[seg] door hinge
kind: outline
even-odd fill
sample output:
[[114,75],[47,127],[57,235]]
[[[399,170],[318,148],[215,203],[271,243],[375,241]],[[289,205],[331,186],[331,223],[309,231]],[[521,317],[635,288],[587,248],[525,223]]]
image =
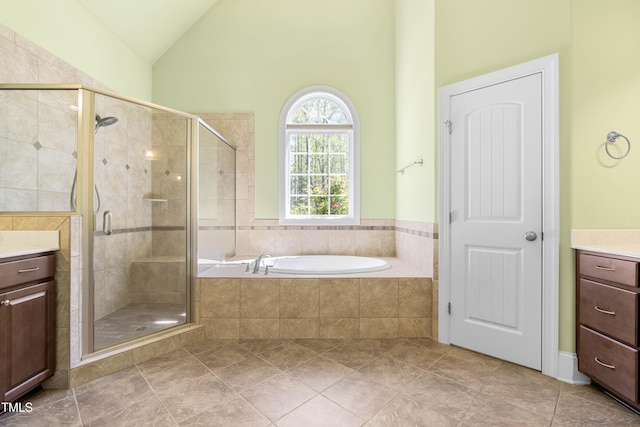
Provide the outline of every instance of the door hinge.
[[453,223],[452,222],[452,212],[450,212],[449,215],[449,224]]
[[452,132],[452,122],[449,120],[447,120],[443,122],[447,127],[448,133],[451,134]]
[[447,307],[447,311],[450,316],[451,313],[451,304],[452,303],[448,302]]

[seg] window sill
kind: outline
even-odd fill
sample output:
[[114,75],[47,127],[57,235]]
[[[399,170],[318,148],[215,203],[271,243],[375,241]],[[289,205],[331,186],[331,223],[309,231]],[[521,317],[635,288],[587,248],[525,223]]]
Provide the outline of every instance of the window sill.
[[299,225],[322,226],[330,226],[353,225],[360,225],[360,218],[344,217],[335,217],[331,218],[321,217],[309,217],[307,218],[280,218],[279,223],[281,225]]

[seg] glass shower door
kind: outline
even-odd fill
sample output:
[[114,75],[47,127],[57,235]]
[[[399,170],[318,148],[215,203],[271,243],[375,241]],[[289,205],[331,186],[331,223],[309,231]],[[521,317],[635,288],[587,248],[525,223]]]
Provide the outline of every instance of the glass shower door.
[[93,238],[93,351],[187,322],[189,279],[187,257],[189,244],[188,225],[188,152],[190,119],[125,100],[95,94],[94,163],[93,170],[95,183],[94,192],[95,229]]

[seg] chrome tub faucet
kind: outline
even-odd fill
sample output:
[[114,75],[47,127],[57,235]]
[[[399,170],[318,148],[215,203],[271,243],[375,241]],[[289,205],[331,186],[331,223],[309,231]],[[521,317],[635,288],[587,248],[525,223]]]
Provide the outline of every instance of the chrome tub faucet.
[[253,274],[258,274],[260,270],[260,264],[264,257],[265,258],[272,257],[272,255],[268,253],[263,253],[256,259],[253,271]]

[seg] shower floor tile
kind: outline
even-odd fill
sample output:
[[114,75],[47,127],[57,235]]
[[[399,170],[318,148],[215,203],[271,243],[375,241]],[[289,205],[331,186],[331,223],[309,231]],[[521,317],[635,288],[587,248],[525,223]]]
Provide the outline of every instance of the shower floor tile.
[[146,304],[131,304],[108,315],[94,322],[94,341],[96,350],[110,345],[149,334],[159,330],[185,323],[186,317],[184,304],[163,304],[150,303]]

